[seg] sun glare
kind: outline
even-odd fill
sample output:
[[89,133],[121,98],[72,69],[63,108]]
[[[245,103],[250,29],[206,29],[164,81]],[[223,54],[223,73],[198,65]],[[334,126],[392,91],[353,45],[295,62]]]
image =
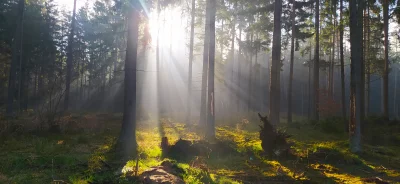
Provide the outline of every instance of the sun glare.
[[157,12],[153,12],[150,16],[149,24],[150,32],[152,39],[152,45],[157,45],[157,34],[159,31],[159,37],[160,47],[169,47],[171,43],[173,47],[176,43],[182,43],[185,39],[187,32],[185,31],[186,27],[186,17],[181,15],[181,11],[177,8],[172,9],[168,8],[160,12],[158,17]]

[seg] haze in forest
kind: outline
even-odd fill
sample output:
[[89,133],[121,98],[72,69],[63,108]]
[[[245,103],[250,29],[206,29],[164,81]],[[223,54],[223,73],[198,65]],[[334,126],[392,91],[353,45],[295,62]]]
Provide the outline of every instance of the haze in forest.
[[399,95],[400,49],[400,0],[252,0],[7,0],[0,3],[0,146],[0,164],[0,183],[163,183],[228,183],[294,183],[298,182],[331,183],[353,182],[370,183],[399,183],[400,103]]

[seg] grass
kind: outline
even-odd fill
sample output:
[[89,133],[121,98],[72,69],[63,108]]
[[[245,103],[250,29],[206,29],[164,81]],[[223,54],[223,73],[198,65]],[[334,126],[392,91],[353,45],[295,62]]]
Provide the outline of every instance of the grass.
[[[225,155],[212,155],[207,158],[195,157],[187,161],[173,161],[182,171],[180,175],[186,183],[214,183],[218,184],[239,183],[300,183],[304,182],[313,183],[363,183],[362,178],[379,177],[392,183],[400,183],[400,147],[392,142],[390,138],[384,138],[385,143],[381,145],[373,144],[363,144],[363,153],[355,154],[348,152],[347,134],[339,132],[327,133],[323,123],[329,124],[329,127],[342,126],[336,121],[328,121],[317,124],[310,124],[306,122],[297,122],[289,126],[284,124],[280,128],[285,129],[289,134],[293,135],[290,139],[294,156],[289,158],[269,158],[263,155],[258,132],[258,119],[253,117],[243,124],[243,118],[231,126],[225,122],[217,123],[221,126],[216,128],[216,138],[233,148],[232,153]],[[118,133],[121,115],[105,114],[80,114],[68,116],[78,122],[89,121],[104,124],[108,126],[87,126],[96,127],[91,130],[80,130],[74,133],[68,132],[58,134],[28,133],[17,135],[9,135],[0,137],[0,183],[49,183],[55,180],[62,180],[69,183],[83,184],[88,183],[132,183],[135,179],[130,178],[128,174],[117,174],[123,169],[128,172],[134,170],[136,166],[136,160],[127,161],[124,168],[117,167],[116,160],[111,153]],[[153,166],[157,166],[167,158],[163,158],[160,142],[162,136],[167,136],[171,144],[181,138],[189,140],[196,140],[203,139],[197,126],[188,126],[170,119],[163,118],[160,125],[150,120],[138,123],[137,139],[139,158],[139,174]],[[398,136],[394,130],[389,136]],[[112,166],[108,170],[106,163]],[[386,131],[383,127],[380,131]]]

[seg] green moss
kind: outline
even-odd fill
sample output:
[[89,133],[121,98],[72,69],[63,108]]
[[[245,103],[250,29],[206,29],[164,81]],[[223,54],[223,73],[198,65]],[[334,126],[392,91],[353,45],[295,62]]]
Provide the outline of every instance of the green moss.
[[[293,135],[289,140],[292,144],[294,158],[270,158],[264,156],[259,139],[259,121],[256,113],[235,116],[229,120],[225,119],[217,128],[216,133],[217,141],[232,148],[232,153],[221,155],[210,155],[199,163],[194,159],[180,162],[173,161],[181,170],[179,175],[188,183],[238,183],[242,181],[265,181],[284,180],[290,183],[309,181],[319,183],[358,183],[361,178],[378,175],[391,182],[400,176],[398,165],[400,165],[400,149],[397,143],[399,134],[397,126],[387,123],[379,124],[385,120],[378,118],[369,120],[363,131],[365,143],[361,154],[353,154],[348,151],[348,134],[341,132],[342,126],[338,120],[334,118],[312,124],[306,121],[299,121],[289,125],[282,123],[279,127],[286,130],[288,134]],[[98,115],[88,114],[75,115],[71,117],[78,121],[83,116],[88,116],[106,121],[110,130],[100,134],[96,132],[54,135],[50,134],[26,134],[22,136],[9,136],[0,140],[0,184],[5,177],[10,183],[50,183],[53,176],[67,182],[81,184],[90,182],[105,183],[133,183],[137,181],[125,175],[121,176],[115,175],[115,168],[119,168],[123,165],[133,168],[137,167],[135,159],[119,165],[118,158],[112,158],[112,152],[119,130],[121,115],[105,114]],[[156,126],[155,122],[138,122],[137,138],[139,161],[139,174],[149,168],[161,164],[163,160],[160,146],[161,136],[167,136],[171,145],[180,138],[191,140],[198,140],[202,138],[200,126],[194,125],[188,126],[165,117],[160,126]],[[370,144],[369,140],[374,139],[373,135],[381,136],[376,144]],[[106,170],[103,161],[111,165],[114,169]],[[249,122],[245,125],[238,128],[235,126],[245,120]],[[338,128],[336,132],[327,132],[334,127]],[[327,124],[324,130],[322,123]],[[277,171],[282,170],[283,174]]]

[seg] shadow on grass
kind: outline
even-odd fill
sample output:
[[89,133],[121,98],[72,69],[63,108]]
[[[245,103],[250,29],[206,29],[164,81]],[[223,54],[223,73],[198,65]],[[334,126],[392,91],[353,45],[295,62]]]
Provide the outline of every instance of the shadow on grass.
[[[364,178],[379,177],[385,180],[392,180],[392,178],[386,177],[388,176],[384,173],[377,171],[363,160],[360,155],[356,155],[345,151],[342,151],[337,148],[318,147],[310,153],[306,158],[302,158],[297,161],[297,165],[303,167],[307,172],[306,176],[308,176],[312,181],[321,182],[337,183],[350,182],[361,182]],[[287,167],[291,167],[289,164]]]

